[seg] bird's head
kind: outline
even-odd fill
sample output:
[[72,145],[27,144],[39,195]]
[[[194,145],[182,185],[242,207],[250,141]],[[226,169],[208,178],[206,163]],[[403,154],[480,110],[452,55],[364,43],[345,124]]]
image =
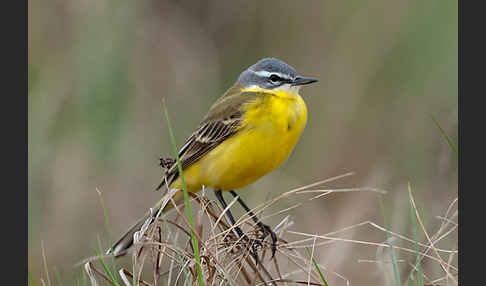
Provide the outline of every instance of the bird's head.
[[282,61],[275,58],[264,58],[241,73],[238,79],[237,83],[244,88],[257,87],[261,89],[270,90],[278,88],[298,90],[300,86],[317,82],[317,79],[313,78],[300,76],[294,68]]

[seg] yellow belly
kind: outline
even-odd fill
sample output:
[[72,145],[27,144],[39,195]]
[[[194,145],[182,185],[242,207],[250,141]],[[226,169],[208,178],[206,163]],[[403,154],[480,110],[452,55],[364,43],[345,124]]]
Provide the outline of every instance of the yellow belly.
[[[287,159],[299,138],[306,124],[307,118],[307,110],[304,102],[298,94],[285,94],[281,96],[277,94],[259,99],[247,106],[241,129],[234,135],[223,142],[191,166],[184,170],[184,178],[190,192],[196,192],[200,190],[202,185],[216,189],[227,190],[239,189],[253,182],[277,168]],[[181,188],[180,178],[173,183],[171,187]]]

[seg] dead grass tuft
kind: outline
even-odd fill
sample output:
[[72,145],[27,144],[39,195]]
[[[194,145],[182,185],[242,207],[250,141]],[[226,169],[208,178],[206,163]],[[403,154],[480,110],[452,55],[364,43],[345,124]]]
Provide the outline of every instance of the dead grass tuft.
[[[439,242],[457,230],[457,199],[453,201],[443,216],[437,218],[442,221],[439,228],[432,236],[427,232],[415,207],[418,223],[425,234],[426,242],[417,242],[420,258],[416,259],[415,240],[404,235],[393,232],[374,222],[366,221],[326,234],[310,234],[291,230],[293,223],[290,216],[286,216],[273,228],[278,237],[276,256],[271,258],[272,240],[267,236],[258,251],[259,264],[256,264],[250,252],[252,248],[249,242],[238,237],[225,217],[225,211],[216,202],[209,199],[204,190],[198,194],[190,194],[197,211],[195,231],[197,237],[205,285],[327,285],[319,275],[320,270],[326,278],[335,275],[345,285],[351,285],[350,281],[343,275],[333,271],[329,267],[313,262],[315,250],[328,244],[346,243],[377,247],[375,259],[360,259],[358,263],[376,263],[377,267],[391,263],[389,256],[382,254],[391,244],[381,241],[364,241],[340,237],[348,231],[361,227],[369,227],[374,230],[386,233],[394,240],[404,242],[404,247],[393,242],[393,248],[403,254],[398,263],[408,265],[410,270],[403,285],[412,284],[417,273],[417,260],[422,263],[426,260],[440,265],[444,275],[437,277],[432,277],[423,271],[425,285],[457,285],[457,265],[453,265],[453,259],[457,254],[457,249],[443,249],[436,246]],[[155,223],[145,225],[136,236],[135,249],[132,253],[132,269],[118,268],[118,274],[121,278],[120,285],[197,285],[196,262],[191,242],[191,229],[183,211],[184,205],[175,206],[176,217],[170,220],[166,214],[158,214]],[[311,200],[324,197],[328,194],[355,191],[366,191],[384,194],[384,191],[371,188],[327,190],[317,187],[352,174],[348,173],[289,191],[256,207],[252,210],[257,216],[277,201],[291,197],[297,203],[293,206],[269,215],[264,218],[280,215]],[[251,240],[258,240],[262,235],[261,231],[248,215],[243,215],[237,223]],[[93,261],[85,263],[85,269],[89,276],[92,285],[98,285],[97,279],[103,279],[111,283],[108,276],[96,268]],[[302,238],[287,242],[287,233]],[[410,191],[410,198],[413,203],[413,197]]]

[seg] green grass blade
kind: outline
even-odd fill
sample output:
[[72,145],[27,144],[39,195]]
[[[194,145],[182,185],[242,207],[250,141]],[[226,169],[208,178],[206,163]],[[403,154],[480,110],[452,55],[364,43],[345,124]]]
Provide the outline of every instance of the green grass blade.
[[[419,251],[418,241],[417,234],[417,219],[415,215],[415,212],[411,198],[409,201],[410,209],[410,220],[411,220],[414,243],[416,254],[416,260],[415,264],[417,269],[417,277],[416,282],[417,280],[417,286],[424,286],[423,273]],[[410,183],[408,186],[410,192],[411,192]]]
[[[118,284],[115,277],[105,263],[102,258],[97,259],[100,263],[106,275],[110,278],[110,283],[111,281],[112,285],[117,286]],[[95,255],[101,255],[103,254],[103,250],[100,238],[98,235],[98,239],[99,249],[101,254],[97,254],[99,253],[95,252]]]
[[173,149],[173,151],[177,161],[178,169],[181,180],[183,187],[184,199],[189,222],[191,227],[191,238],[194,251],[194,255],[196,260],[196,265],[198,281],[198,285],[204,285],[202,278],[202,274],[200,256],[199,252],[198,243],[194,231],[195,227],[190,204],[189,197],[186,184],[184,179],[183,172],[174,135],[170,120],[166,106],[164,100],[163,106],[168,126],[171,142]]
[[443,129],[440,125],[438,121],[432,116],[431,117],[432,119],[436,125],[439,129],[442,134],[447,141],[452,150],[456,153],[456,156],[458,156],[458,152],[457,149],[450,138]]
[[315,267],[319,274],[321,279],[325,285],[325,286],[329,286],[328,285],[327,281],[326,281],[324,276],[320,269],[320,268],[317,263],[315,259],[312,256],[312,260]]
[[[398,268],[398,264],[396,254],[391,241],[390,239],[390,235],[387,231],[386,234],[386,238],[387,236],[386,243],[389,245],[394,274],[395,280],[395,284],[396,286],[400,286],[401,284],[400,274]],[[382,197],[380,195],[379,204],[380,202],[380,207],[384,221],[384,222],[386,229],[390,230],[390,228],[388,224],[386,219],[385,210]]]
[[[109,226],[110,226],[108,218],[108,213],[103,200],[101,192],[98,188],[96,188],[100,201],[101,206],[103,210],[104,219],[105,227],[108,237],[108,242],[110,246],[111,247],[113,243],[111,231]],[[118,267],[116,261],[114,257],[111,259],[112,263],[112,271],[115,272]],[[102,252],[103,252],[101,249],[99,250]]]
[[47,285],[51,286],[51,282],[50,279],[47,265],[47,261],[45,253],[44,243],[45,242],[41,241],[41,248],[44,265],[44,268],[46,276],[47,281]]
[[61,277],[56,267],[54,265],[53,270],[53,271],[58,282],[58,285],[62,286],[63,285]]
[[314,266],[319,274],[321,279],[325,286],[328,286],[328,284],[319,266],[316,261],[312,255],[312,253],[306,248],[305,248],[310,256]]
[[101,191],[97,188],[96,188],[100,201],[101,206],[103,211],[105,227],[108,235],[108,239],[110,246],[112,243],[112,237],[111,232],[109,226],[109,222],[107,213],[102,196]]

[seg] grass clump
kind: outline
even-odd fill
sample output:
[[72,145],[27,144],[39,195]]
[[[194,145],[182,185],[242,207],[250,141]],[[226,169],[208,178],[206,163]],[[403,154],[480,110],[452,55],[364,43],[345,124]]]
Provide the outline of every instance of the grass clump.
[[[457,231],[457,198],[452,202],[443,216],[437,216],[441,223],[436,232],[432,234],[426,230],[409,187],[409,216],[412,228],[412,237],[392,231],[385,222],[385,227],[371,221],[365,221],[325,234],[310,234],[292,230],[293,222],[286,212],[301,207],[308,201],[326,197],[332,194],[359,192],[369,192],[382,195],[384,191],[372,188],[326,189],[321,187],[327,183],[352,175],[348,173],[288,191],[255,207],[252,212],[265,220],[271,217],[282,216],[280,222],[273,227],[278,239],[276,255],[271,259],[272,243],[270,237],[266,237],[258,251],[259,264],[256,264],[250,250],[252,249],[251,241],[259,240],[262,234],[260,229],[248,215],[243,215],[235,224],[241,227],[250,240],[243,240],[237,236],[225,215],[226,210],[221,208],[217,202],[208,198],[205,188],[197,194],[189,193],[189,204],[179,205],[169,196],[167,200],[175,206],[171,212],[157,215],[153,223],[143,226],[135,242],[130,268],[108,265],[102,260],[111,256],[106,254],[93,257],[84,262],[85,277],[76,285],[118,285],[122,286],[149,285],[198,285],[201,280],[204,285],[323,285],[351,285],[351,281],[343,275],[318,262],[317,255],[322,248],[340,244],[350,244],[376,247],[376,260],[360,259],[357,263],[374,263],[384,276],[387,270],[381,266],[394,262],[403,274],[408,272],[408,276],[398,277],[391,273],[395,280],[393,284],[426,286],[435,285],[457,285],[457,265],[454,261],[458,250],[438,247],[439,243]],[[385,242],[364,240],[349,238],[348,231],[366,227],[382,233],[386,238]],[[262,213],[274,204],[287,199],[295,204],[289,207],[263,217]],[[443,275],[436,275],[422,266],[426,264],[437,264]],[[192,241],[193,235],[197,237],[200,260],[200,275],[198,272],[195,247]],[[47,265],[47,261],[44,250],[43,255],[47,280],[41,279],[42,285],[51,285]],[[183,209],[189,206],[194,210],[193,226]],[[389,255],[385,254],[386,249],[395,251],[401,254],[399,259],[397,254],[390,260]],[[419,230],[424,231],[425,241],[419,241]],[[55,274],[59,284],[61,280],[56,268]],[[331,278],[335,283],[328,284]]]
[[[156,218],[154,222],[142,231],[140,239],[136,240],[136,247],[133,252],[134,271],[119,267],[117,285],[158,285],[163,280],[167,281],[162,285],[193,285],[199,283],[196,254],[192,241],[193,229],[198,242],[201,261],[201,276],[203,285],[301,285],[327,285],[325,277],[329,275],[336,275],[344,281],[348,281],[342,276],[334,272],[327,273],[326,268],[319,264],[313,255],[309,256],[302,253],[303,249],[285,240],[284,235],[293,224],[289,216],[286,216],[273,228],[278,237],[276,257],[271,258],[272,241],[268,235],[258,249],[259,264],[256,264],[250,251],[252,247],[251,243],[262,238],[261,230],[248,215],[242,216],[233,227],[226,219],[225,210],[221,208],[217,202],[208,198],[205,189],[196,194],[187,193],[192,198],[188,204],[178,205],[169,197],[170,203],[174,204],[173,211]],[[251,211],[260,216],[264,210],[281,200],[289,198],[296,201],[304,195],[313,194],[309,201],[327,194],[351,191],[370,191],[366,189],[310,190],[318,186],[351,175],[346,174],[289,191],[261,204]],[[93,262],[94,258],[85,263],[85,270],[93,286],[99,278],[110,284],[114,283],[107,273],[108,268],[102,265],[101,271]],[[197,210],[193,227],[183,209],[192,204]],[[237,236],[233,230],[237,225],[243,229],[249,240],[244,240]],[[263,220],[281,214],[301,205],[304,202],[299,202],[295,205],[267,216]],[[290,267],[294,270],[290,272],[282,272],[281,269]]]

